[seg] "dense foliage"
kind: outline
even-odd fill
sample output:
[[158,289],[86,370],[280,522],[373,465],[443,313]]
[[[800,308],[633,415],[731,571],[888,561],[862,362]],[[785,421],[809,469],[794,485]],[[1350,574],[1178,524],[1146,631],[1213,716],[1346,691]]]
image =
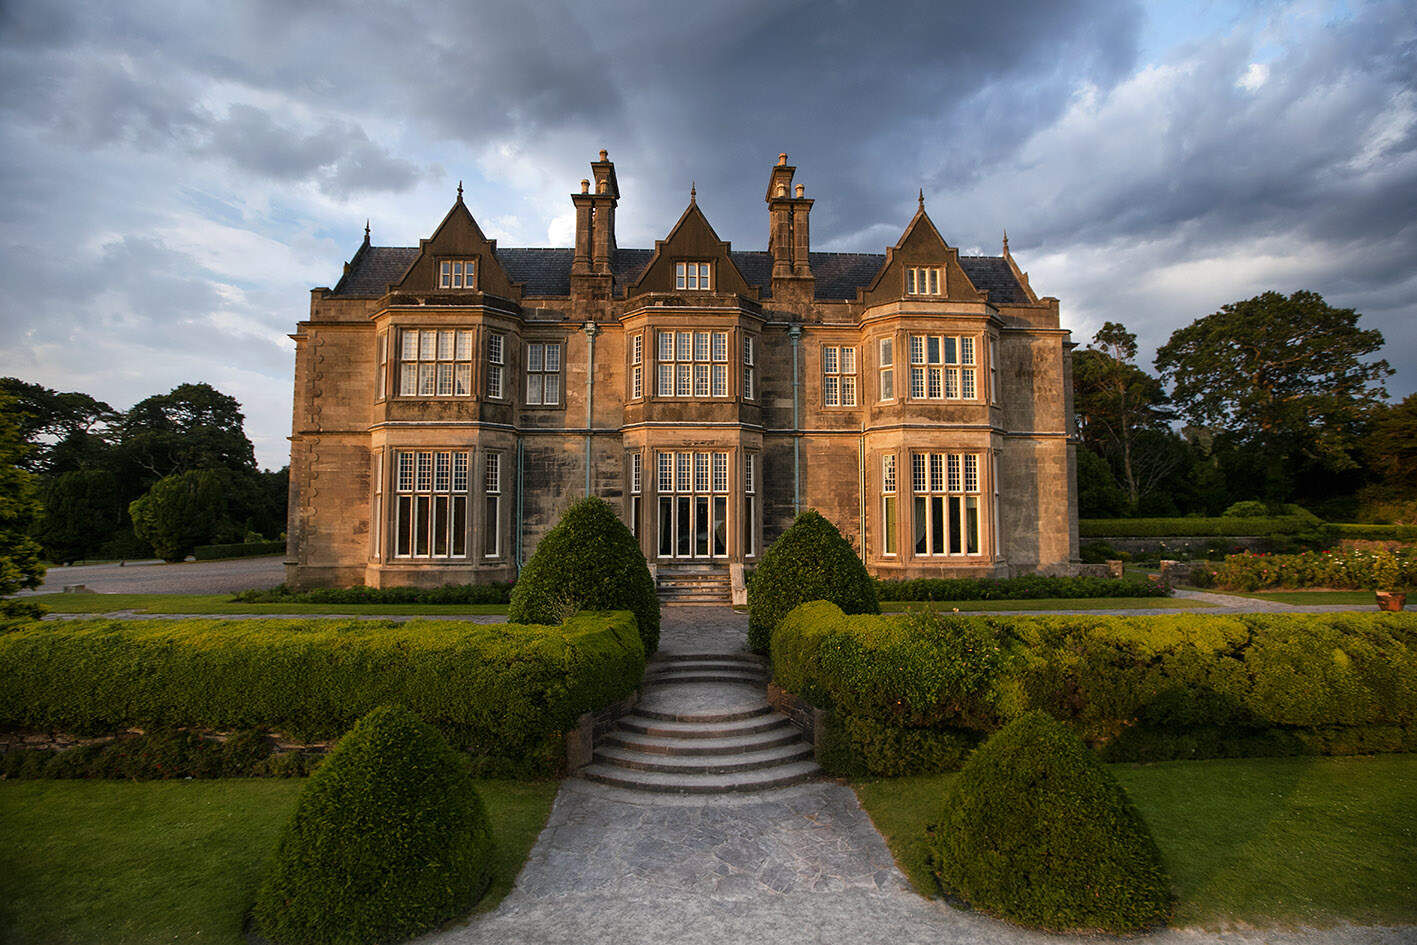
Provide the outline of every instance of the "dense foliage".
[[983,910],[1029,926],[1060,931],[1134,932],[1164,924],[1172,908],[1170,885],[1155,840],[1123,789],[1069,728],[1042,711],[1032,711],[1011,722],[976,750],[946,793],[941,821],[932,828],[929,842],[930,862],[944,890]]
[[194,541],[177,543],[236,542],[250,535],[275,537],[286,529],[287,472],[257,471],[250,442],[243,432],[243,417],[238,402],[205,384],[183,384],[166,394],[148,397],[123,413],[80,392],[60,392],[13,378],[0,378],[0,390],[15,398],[9,413],[28,449],[20,464],[38,475],[45,511],[30,530],[50,559],[67,562],[80,559],[148,557],[154,549],[134,532],[128,507],[164,479],[202,469],[221,478],[223,505]]
[[282,538],[274,541],[250,541],[235,543],[199,545],[193,549],[193,556],[197,561],[242,557],[268,556],[282,554],[286,551],[286,541]]
[[193,732],[167,730],[137,734],[65,749],[13,748],[0,756],[0,777],[15,779],[103,779],[158,780],[198,778],[297,777],[309,774],[324,756],[318,752],[294,751],[275,753],[272,738],[250,729],[220,739]]
[[1079,521],[1079,535],[1084,538],[1169,537],[1304,536],[1308,535],[1323,536],[1327,527],[1311,515],[1298,512],[1281,516],[1249,517],[1222,516],[1210,517],[1109,519],[1083,519]]
[[565,512],[559,522],[541,538],[530,561],[523,567],[510,597],[509,621],[554,624],[582,610],[629,610],[635,615],[646,653],[653,653],[659,644],[660,610],[654,582],[637,541],[607,502],[593,495],[578,502]]
[[513,584],[506,582],[492,582],[487,584],[447,585],[432,588],[402,587],[373,588],[365,586],[342,588],[320,588],[303,591],[296,591],[283,584],[271,589],[241,591],[234,596],[234,601],[246,603],[376,604],[503,604],[509,601]]
[[20,465],[28,451],[21,440],[14,419],[14,402],[0,392],[0,596],[12,594],[21,589],[37,587],[42,581],[45,569],[40,562],[40,547],[28,534],[40,510],[34,476]]
[[213,470],[194,470],[160,479],[147,494],[129,504],[129,512],[136,534],[150,544],[158,556],[168,561],[182,561],[197,545],[209,543],[218,537],[217,530],[227,519],[227,497],[221,477]]
[[825,601],[797,607],[772,636],[772,665],[777,685],[838,716],[836,731],[850,734],[853,718],[900,730],[889,735],[861,730],[839,748],[846,768],[874,758],[867,770],[881,774],[912,762],[887,756],[884,747],[923,728],[956,739],[977,738],[1029,709],[1042,709],[1067,722],[1110,759],[1135,760],[1279,753],[1345,753],[1417,749],[1417,615],[1372,613],[1200,615],[1113,617],[1092,615],[967,617],[958,615],[851,616]]
[[563,756],[561,736],[581,714],[623,699],[638,686],[644,667],[644,651],[630,614],[584,614],[560,627],[473,624],[461,621],[303,620],[81,620],[62,623],[21,623],[0,635],[0,725],[102,735],[130,728],[261,729],[308,740],[332,737],[348,729],[360,715],[383,703],[405,705],[474,756],[479,771],[489,775],[543,775],[555,772]]
[[465,758],[449,746],[439,733],[404,708],[385,705],[360,719],[306,784],[277,845],[274,859],[259,889],[252,914],[260,933],[283,945],[302,945],[312,942],[348,945],[403,941],[469,911],[491,882],[494,850],[490,823]]
[[816,600],[831,601],[848,613],[880,613],[874,583],[854,550],[833,524],[814,509],[800,514],[794,522],[767,550],[749,579],[747,588],[749,615],[748,645],[756,653],[768,653],[771,633],[779,621],[800,603]]
[[945,601],[1106,598],[1137,597],[1164,597],[1171,595],[1171,590],[1165,583],[1145,579],[1129,578],[1120,579],[1084,576],[1070,577],[1054,577],[1038,575],[1025,575],[1004,579],[983,578],[875,580],[877,598],[882,601]]
[[1210,569],[1210,579],[1214,586],[1230,590],[1251,591],[1272,588],[1315,588],[1391,590],[1417,586],[1417,554],[1404,551],[1355,551],[1307,552],[1291,555],[1235,554],[1227,556],[1221,564]]

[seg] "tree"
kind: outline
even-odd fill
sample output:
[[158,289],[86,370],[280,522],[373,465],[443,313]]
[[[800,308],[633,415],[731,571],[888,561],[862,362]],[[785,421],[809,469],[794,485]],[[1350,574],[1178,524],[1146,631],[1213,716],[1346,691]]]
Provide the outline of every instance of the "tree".
[[1287,296],[1271,291],[1247,300],[1231,303],[1177,331],[1159,350],[1154,364],[1172,388],[1172,397],[1189,423],[1211,427],[1239,448],[1253,448],[1263,453],[1270,498],[1284,498],[1289,476],[1306,464],[1327,472],[1350,470],[1358,466],[1354,456],[1365,420],[1387,395],[1382,382],[1392,371],[1385,360],[1364,360],[1384,345],[1380,331],[1358,328],[1359,314],[1350,308],[1333,308],[1317,292],[1299,291]]
[[20,437],[32,447],[22,462],[25,469],[42,474],[53,475],[101,464],[110,448],[109,433],[120,414],[107,404],[81,392],[61,392],[12,377],[0,378],[0,390],[14,399],[13,414]]
[[1137,353],[1136,336],[1119,323],[1105,322],[1089,347],[1073,354],[1074,397],[1080,435],[1085,443],[1100,454],[1117,456],[1122,480],[1131,507],[1139,505],[1142,491],[1135,466],[1137,430],[1164,428],[1173,415],[1166,406],[1167,398],[1160,382],[1132,363]]
[[1110,518],[1122,515],[1126,506],[1126,496],[1116,481],[1110,466],[1105,459],[1084,446],[1076,451],[1079,516],[1083,518]]
[[1362,444],[1369,468],[1380,476],[1384,484],[1396,493],[1411,496],[1417,495],[1417,392],[1408,396],[1398,404],[1385,407],[1377,412],[1369,434]]
[[116,477],[106,469],[68,471],[46,482],[42,490],[44,511],[35,529],[35,536],[41,543],[50,560],[68,563],[87,556],[113,536],[123,524],[124,503]]
[[227,482],[217,470],[193,470],[159,480],[148,493],[130,504],[129,511],[136,534],[150,543],[157,554],[166,561],[181,561],[197,546],[232,536],[227,513]]
[[148,482],[195,469],[224,469],[254,471],[256,467],[253,448],[244,431],[244,418],[238,401],[204,383],[180,385],[167,394],[152,396],[138,403],[123,416],[118,428],[120,447],[124,460],[136,467]]
[[35,588],[42,582],[45,569],[40,560],[40,546],[27,534],[40,511],[34,476],[20,466],[27,451],[16,424],[13,399],[0,391],[0,596],[12,594],[23,588]]

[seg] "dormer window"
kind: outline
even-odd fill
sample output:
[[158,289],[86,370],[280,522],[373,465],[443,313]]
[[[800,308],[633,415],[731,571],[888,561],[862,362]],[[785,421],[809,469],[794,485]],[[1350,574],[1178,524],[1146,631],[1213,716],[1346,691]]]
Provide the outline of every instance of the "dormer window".
[[679,262],[675,263],[676,290],[701,290],[706,291],[711,289],[711,262]]
[[448,289],[476,288],[476,263],[475,259],[441,260],[439,271],[439,288]]
[[922,295],[937,296],[943,294],[944,278],[940,267],[906,267],[906,295]]

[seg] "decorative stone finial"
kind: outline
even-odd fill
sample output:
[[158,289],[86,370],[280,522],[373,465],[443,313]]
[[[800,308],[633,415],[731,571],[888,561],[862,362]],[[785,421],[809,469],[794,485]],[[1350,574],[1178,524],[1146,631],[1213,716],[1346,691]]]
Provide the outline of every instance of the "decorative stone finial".
[[696,182],[691,182],[691,191],[690,195],[691,199],[691,203],[696,203]]
[[805,193],[804,185],[799,183],[795,187],[795,194],[796,198],[800,199],[804,197]]
[[918,211],[922,212],[924,211],[923,188],[920,188],[918,196]]
[[606,149],[601,149],[599,152],[599,158],[600,162],[606,162],[608,159],[608,153]]
[[1003,238],[1002,242],[1003,252],[1005,255],[1009,255],[1009,244],[1006,227],[1003,231]]
[[590,191],[590,181],[587,179],[582,179],[580,182],[582,194],[588,194]]
[[457,191],[457,200],[460,204],[463,200],[463,184],[461,179],[458,184]]
[[370,241],[370,237],[371,231],[370,224],[370,220],[366,217],[366,226],[364,232],[364,241],[367,245]]
[[779,154],[777,164],[780,166],[785,166],[787,163],[788,155],[784,152]]

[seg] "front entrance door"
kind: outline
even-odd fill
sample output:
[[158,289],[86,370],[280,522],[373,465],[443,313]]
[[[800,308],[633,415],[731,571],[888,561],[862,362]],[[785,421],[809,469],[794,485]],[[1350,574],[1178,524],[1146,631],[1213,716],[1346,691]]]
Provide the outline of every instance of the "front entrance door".
[[726,558],[728,553],[728,500],[729,484],[727,452],[657,452],[658,516],[658,558],[693,559]]

